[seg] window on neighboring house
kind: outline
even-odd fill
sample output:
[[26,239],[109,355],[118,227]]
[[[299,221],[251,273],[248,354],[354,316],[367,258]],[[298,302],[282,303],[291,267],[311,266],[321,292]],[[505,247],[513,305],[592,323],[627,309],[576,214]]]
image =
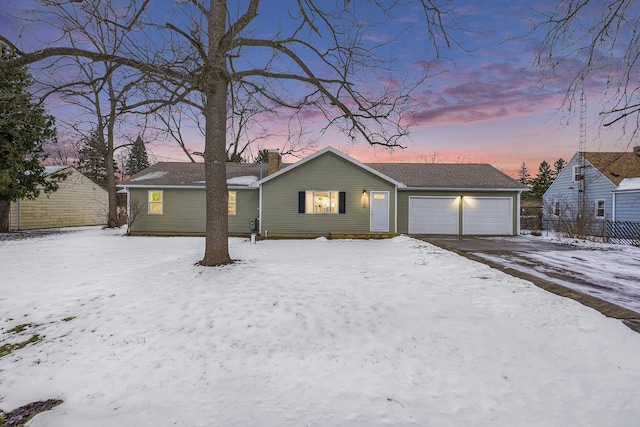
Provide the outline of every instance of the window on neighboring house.
[[154,215],[163,215],[163,191],[159,190],[148,190],[148,213]]
[[598,218],[605,218],[605,200],[596,200],[595,203],[595,217]]
[[560,216],[560,202],[558,201],[554,201],[553,204],[553,214],[556,216]]
[[236,215],[236,191],[229,191],[228,194],[228,215]]
[[298,213],[323,214],[342,214],[346,213],[346,192],[328,191],[301,191],[299,194]]
[[583,172],[582,168],[578,165],[574,166],[573,166],[572,170],[573,176],[573,182],[577,182],[582,180],[583,178],[584,180]]

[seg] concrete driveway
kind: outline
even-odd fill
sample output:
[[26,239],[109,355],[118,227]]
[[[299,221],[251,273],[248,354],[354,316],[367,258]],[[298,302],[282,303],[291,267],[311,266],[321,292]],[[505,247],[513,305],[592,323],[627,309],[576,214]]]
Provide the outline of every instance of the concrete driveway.
[[479,262],[485,263],[506,273],[532,282],[543,289],[565,297],[571,298],[610,317],[621,319],[634,330],[640,331],[640,248],[608,245],[588,245],[555,241],[529,236],[498,237],[442,236],[412,236]]

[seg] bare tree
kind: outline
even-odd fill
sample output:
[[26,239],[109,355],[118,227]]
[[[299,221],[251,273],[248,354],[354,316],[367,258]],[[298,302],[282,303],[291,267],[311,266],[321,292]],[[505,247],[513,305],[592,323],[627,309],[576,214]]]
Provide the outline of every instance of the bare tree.
[[[420,74],[411,85],[403,80],[403,70],[394,69],[389,46],[395,41],[386,22],[398,15],[414,15],[416,5],[424,13],[427,37],[437,57],[441,48],[450,48],[452,41],[447,33],[448,26],[456,24],[452,14],[436,0],[423,0],[417,4],[394,1],[387,5],[372,1],[345,2],[340,4],[314,0],[302,0],[278,5],[277,19],[265,0],[249,0],[241,4],[218,0],[182,0],[174,2],[171,11],[161,21],[145,0],[115,18],[92,14],[91,18],[121,22],[126,16],[127,36],[114,51],[104,52],[94,49],[58,44],[30,52],[19,51],[20,56],[4,65],[23,65],[61,56],[80,56],[96,61],[109,61],[162,77],[167,83],[201,98],[205,123],[206,236],[204,256],[200,263],[208,266],[229,264],[226,172],[227,124],[230,88],[237,83],[253,89],[264,105],[271,104],[294,115],[309,108],[317,110],[329,126],[339,129],[352,140],[361,139],[372,145],[401,148],[401,139],[409,132],[402,116],[411,106],[411,93],[426,76]],[[78,13],[94,13],[89,6],[98,0],[84,0],[80,7],[51,0],[41,1],[49,9],[71,8]],[[384,26],[385,40],[368,36]],[[72,40],[82,28],[66,28],[66,32]],[[185,100],[186,96],[176,96],[176,101]],[[0,40],[16,45],[0,35]]]
[[609,126],[620,121],[625,129],[630,124],[633,138],[640,128],[640,69],[638,62],[640,58],[640,3],[634,0],[564,0],[559,2],[553,11],[544,15],[543,21],[536,25],[536,30],[542,30],[545,35],[537,55],[537,61],[544,76],[564,79],[569,76],[564,102],[567,107],[574,109],[584,85],[601,90],[607,102],[605,107],[601,112],[603,126]]

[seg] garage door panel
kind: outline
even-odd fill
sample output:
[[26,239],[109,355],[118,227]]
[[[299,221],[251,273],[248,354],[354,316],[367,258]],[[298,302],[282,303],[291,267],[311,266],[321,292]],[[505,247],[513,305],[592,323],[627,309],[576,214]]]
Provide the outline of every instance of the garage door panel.
[[465,197],[463,200],[463,234],[468,235],[513,235],[513,202],[512,198],[497,197],[488,197],[484,198],[474,197]]
[[409,197],[409,234],[458,234],[459,226],[459,204],[458,197]]

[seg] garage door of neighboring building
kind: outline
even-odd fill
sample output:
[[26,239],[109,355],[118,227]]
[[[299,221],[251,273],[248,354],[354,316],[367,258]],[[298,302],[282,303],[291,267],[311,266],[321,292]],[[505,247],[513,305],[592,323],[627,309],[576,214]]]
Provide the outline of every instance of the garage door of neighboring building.
[[463,197],[463,234],[468,235],[513,235],[513,199],[502,197]]
[[409,198],[409,222],[408,229],[410,234],[459,234],[459,198],[455,196],[431,197],[413,196]]

